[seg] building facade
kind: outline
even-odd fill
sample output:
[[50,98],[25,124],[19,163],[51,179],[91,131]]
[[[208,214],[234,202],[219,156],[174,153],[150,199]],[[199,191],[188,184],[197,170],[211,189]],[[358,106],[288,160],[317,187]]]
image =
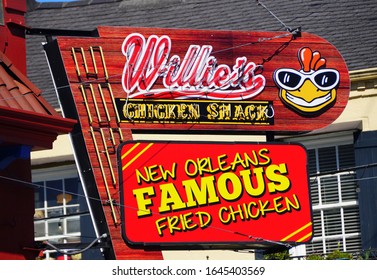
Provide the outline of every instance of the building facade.
[[[0,194],[3,200],[0,207],[0,259],[34,259],[39,250],[35,248],[33,219],[34,207],[33,199],[35,187],[31,181],[31,165],[30,161],[31,151],[51,148],[54,140],[61,134],[68,133],[76,122],[61,117],[52,106],[47,103],[40,94],[40,90],[26,77],[26,62],[24,24],[24,15],[26,11],[26,2],[14,1],[0,1],[0,43],[1,47],[0,56],[0,151]],[[15,207],[15,200],[19,202]]]
[[[230,4],[226,1],[159,1],[103,1],[82,1],[65,4],[39,4],[33,1],[28,1],[27,25],[31,27],[27,37],[28,77],[43,90],[44,97],[59,110],[59,103],[55,94],[55,90],[43,52],[42,44],[57,35],[71,34],[76,30],[90,32],[100,25],[162,27],[200,29],[269,30],[276,31],[291,26],[320,35],[337,47],[347,61],[351,82],[351,90],[347,106],[338,119],[328,127],[300,135],[281,135],[273,137],[276,142],[299,142],[308,149],[310,184],[314,230],[314,236],[311,243],[290,249],[293,256],[299,257],[316,254],[326,255],[336,250],[352,253],[356,256],[363,255],[369,250],[373,253],[376,247],[377,224],[372,220],[376,209],[375,161],[377,120],[373,114],[377,90],[377,63],[372,46],[377,44],[369,34],[373,34],[376,23],[371,17],[376,8],[372,1],[366,1],[363,5],[341,1],[326,3],[319,1],[287,1],[278,5],[272,1],[263,1],[264,5],[250,5],[249,1],[240,0]],[[81,179],[75,161],[75,156],[68,136],[59,136],[52,150],[32,153],[33,180],[36,184],[44,186],[43,191],[36,193],[36,215],[40,215],[35,224],[37,241],[50,240],[61,243],[72,242],[89,242],[99,236],[91,219],[94,209],[90,209],[88,200],[92,199],[80,185]],[[164,133],[146,133],[142,131],[133,131],[133,140],[266,141],[265,135],[242,133],[202,133],[190,134]],[[254,255],[247,250],[203,251],[194,250],[189,252],[185,251],[162,251],[163,259],[253,259]],[[90,249],[85,252],[84,258],[101,258],[100,249]],[[284,22],[284,27],[270,13],[274,12]],[[56,250],[51,250],[51,257],[56,257]],[[295,5],[295,12],[288,8]],[[46,30],[39,30],[42,25]],[[50,251],[45,251],[49,258]],[[75,20],[66,21],[68,17]]]

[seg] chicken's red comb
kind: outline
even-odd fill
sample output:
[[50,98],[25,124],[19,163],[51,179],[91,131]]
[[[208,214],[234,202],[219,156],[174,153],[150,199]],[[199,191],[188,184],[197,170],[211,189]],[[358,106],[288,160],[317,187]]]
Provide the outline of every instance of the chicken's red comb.
[[326,63],[326,61],[323,57],[322,59],[321,56],[320,52],[316,51],[312,52],[311,48],[305,47],[299,51],[299,60],[301,65],[304,72],[310,72],[311,70],[315,70],[315,71],[322,67],[324,67]]

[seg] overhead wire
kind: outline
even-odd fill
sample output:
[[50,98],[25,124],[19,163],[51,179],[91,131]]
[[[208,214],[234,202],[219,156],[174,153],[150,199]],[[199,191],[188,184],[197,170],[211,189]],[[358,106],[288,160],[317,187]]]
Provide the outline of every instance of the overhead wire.
[[265,5],[260,0],[256,0],[257,4],[261,6],[269,12],[271,16],[272,15],[285,29],[285,30],[290,32],[293,30],[288,26],[278,17]]
[[[259,242],[283,246],[290,248],[293,246],[291,243],[285,243],[271,240],[256,236],[252,234],[244,233],[223,228],[215,227],[210,225],[206,228],[213,228],[213,229],[238,235],[246,237],[248,239],[252,239]],[[36,189],[40,188],[44,188],[55,191],[61,191],[61,189],[55,188],[33,183],[11,178],[0,176],[0,177],[5,179],[10,180],[21,183],[27,185]],[[83,194],[67,191],[65,192],[68,194],[75,195],[75,196],[87,198],[89,200],[97,201],[98,202],[103,203],[106,201],[99,198],[91,197],[86,196]],[[377,176],[370,176],[369,177],[341,180],[346,183],[354,182],[377,179]],[[143,209],[139,209],[135,207],[125,204],[116,203],[116,206],[130,209],[137,211],[143,211]],[[372,168],[377,166],[377,163],[372,163],[368,165],[364,165],[356,166],[353,169],[354,170],[365,168]],[[342,170],[335,170],[331,172],[331,175],[335,175],[339,173],[345,172]],[[160,213],[154,212],[151,214],[155,214],[164,217],[167,216]],[[102,236],[97,238],[104,238],[106,237]],[[351,170],[352,168],[348,168],[347,170]],[[63,216],[59,218],[64,218]]]
[[[209,225],[210,226],[206,226],[206,228],[211,228],[220,231],[238,235],[246,237],[248,239],[253,239],[258,242],[262,242],[270,244],[279,245],[283,245],[287,247],[291,247],[292,246],[288,243],[284,243],[270,240],[260,237],[255,236],[251,234],[242,233],[237,231],[233,231],[228,229],[216,227]],[[57,191],[61,191],[61,189],[45,186],[33,183],[23,181],[6,177],[0,176],[0,178],[4,178],[27,185],[34,188],[45,188],[51,190]],[[87,197],[83,194],[76,193],[72,192],[67,192],[65,193],[70,194],[87,198],[88,200],[92,200],[104,203],[105,201],[101,199],[92,197]],[[148,210],[139,209],[135,207],[129,205],[117,203],[116,205],[121,208],[121,207],[131,209],[137,211],[146,211]],[[166,215],[162,214],[158,212],[152,212],[151,210],[151,214],[154,214],[163,217],[169,217]],[[104,238],[105,237],[101,236],[96,239],[100,238]],[[64,218],[61,215],[60,218]]]
[[[377,167],[377,162],[375,163],[374,163],[352,167],[345,169],[340,169],[326,172],[322,173],[309,175],[310,177],[315,176],[332,175],[336,175],[340,173],[344,173],[346,171],[354,171],[360,169],[365,169]],[[0,179],[4,179],[12,181],[17,183],[21,183],[35,189],[45,188],[51,190],[61,192],[62,190],[58,188],[43,185],[34,183],[32,182],[23,181],[18,179],[2,176],[0,176]],[[347,182],[358,182],[356,181],[375,179],[377,178],[377,176],[370,176],[366,177],[361,177],[353,179],[348,179]],[[70,191],[65,191],[66,194],[69,194],[84,198],[87,197],[83,194],[78,193]],[[91,200],[95,200],[99,202],[104,202],[106,201],[98,198],[90,197],[88,197]],[[140,210],[133,207],[125,205],[118,204],[119,206],[124,207],[129,207],[135,210]]]
[[[247,239],[254,239],[255,241],[262,242],[270,244],[279,245],[283,245],[286,247],[291,247],[290,243],[284,243],[270,240],[248,234],[230,230],[228,229],[216,227],[210,225],[205,228],[212,228],[220,231],[247,237]],[[0,178],[5,178],[5,179],[24,184],[37,189],[40,188],[45,188],[51,190],[57,191],[61,191],[61,189],[46,186],[16,179],[0,176]],[[83,194],[72,192],[66,191],[67,194],[75,195],[81,197],[85,197],[85,198],[103,203],[105,201],[101,199],[92,197],[87,197]],[[137,211],[145,211],[147,210],[139,209],[129,205],[117,203],[116,205],[119,207],[128,208]],[[103,234],[97,238],[90,244],[89,248],[83,248],[84,251],[88,249],[101,239],[105,239],[108,235]],[[48,242],[44,242],[48,245],[58,251],[63,251],[55,246]],[[154,212],[150,213],[158,215],[162,217],[169,217],[160,213]],[[74,255],[79,253],[77,250],[68,254]],[[63,218],[63,215],[58,217]],[[55,217],[50,217],[53,218]]]
[[[228,48],[221,49],[216,51],[213,51],[212,54],[214,54],[232,50],[235,49],[248,46],[253,45],[267,41],[278,39],[290,36],[295,36],[295,34],[291,32],[290,32],[279,35],[273,36],[274,37],[262,38],[258,38],[258,40],[254,42],[251,42],[235,46]],[[70,88],[73,84],[67,84],[69,85],[60,86],[55,89],[48,90],[48,89],[43,91],[41,95],[53,93],[57,91],[55,90],[61,90],[66,88]],[[90,83],[94,83],[98,82],[99,83],[104,82],[104,78],[91,78],[90,81],[85,81],[74,84],[80,85],[84,85]],[[123,75],[121,74],[115,74],[117,75],[113,75],[109,76],[109,79],[114,78],[119,78]],[[12,97],[13,99],[22,98],[25,96],[23,95],[19,96]],[[140,70],[140,71],[144,71],[148,70],[146,68],[151,66],[147,65],[146,67]],[[207,92],[211,93],[216,91],[220,89],[216,89],[210,90]],[[153,66],[156,67],[163,67],[168,65],[156,65],[158,66]],[[266,61],[265,59],[262,59],[262,63]],[[7,98],[2,98],[1,100],[7,100]],[[289,43],[292,39],[292,38],[288,41]],[[196,56],[198,55],[200,54],[196,54]]]

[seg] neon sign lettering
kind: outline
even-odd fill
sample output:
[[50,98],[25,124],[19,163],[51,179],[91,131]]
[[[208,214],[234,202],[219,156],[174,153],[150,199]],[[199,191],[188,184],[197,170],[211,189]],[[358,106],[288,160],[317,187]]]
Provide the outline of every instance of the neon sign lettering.
[[[211,45],[190,45],[183,59],[177,55],[170,56],[172,46],[170,36],[164,35],[159,37],[155,35],[149,36],[147,40],[144,36],[138,33],[132,33],[126,37],[122,45],[122,53],[126,57],[126,61],[122,75],[122,85],[124,90],[127,94],[128,98],[161,98],[169,96],[178,99],[185,99],[194,98],[218,100],[244,100],[251,99],[260,94],[265,87],[266,81],[265,77],[260,74],[256,74],[257,66],[254,62],[248,62],[246,57],[238,57],[232,67],[225,64],[218,64],[217,59],[211,55],[213,48]],[[158,78],[162,78],[162,88],[153,88]]]

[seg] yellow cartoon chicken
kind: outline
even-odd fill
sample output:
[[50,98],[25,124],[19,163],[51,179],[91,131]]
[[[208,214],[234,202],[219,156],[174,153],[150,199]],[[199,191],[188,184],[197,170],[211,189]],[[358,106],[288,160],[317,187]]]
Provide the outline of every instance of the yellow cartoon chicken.
[[339,83],[339,73],[336,69],[325,68],[326,60],[322,58],[320,52],[316,51],[313,52],[310,48],[304,47],[298,51],[298,58],[302,67],[301,70],[297,70],[290,68],[280,68],[275,71],[273,77],[276,84],[280,89],[279,96],[283,103],[288,107],[296,111],[300,114],[309,116],[318,115],[322,113],[332,106],[336,98],[337,87]]

